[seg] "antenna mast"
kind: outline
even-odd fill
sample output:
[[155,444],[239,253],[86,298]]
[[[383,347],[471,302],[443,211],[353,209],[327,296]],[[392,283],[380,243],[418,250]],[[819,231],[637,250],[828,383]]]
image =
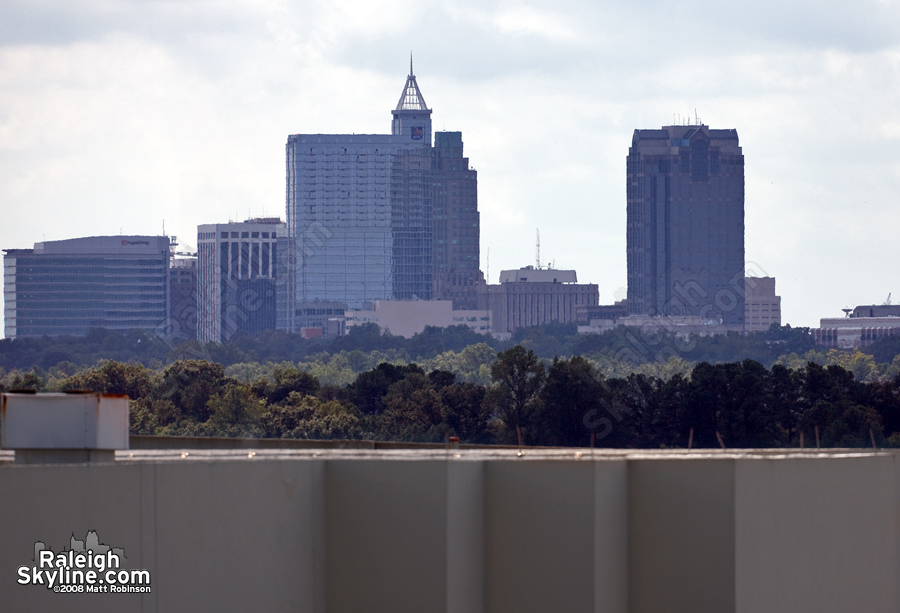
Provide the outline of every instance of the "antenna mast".
[[536,229],[536,267],[539,271],[541,269],[540,248],[540,240],[539,229]]

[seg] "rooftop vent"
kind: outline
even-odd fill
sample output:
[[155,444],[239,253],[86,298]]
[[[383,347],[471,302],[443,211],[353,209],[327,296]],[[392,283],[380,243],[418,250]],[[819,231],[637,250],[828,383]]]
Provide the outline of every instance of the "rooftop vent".
[[0,409],[0,447],[15,450],[16,464],[114,462],[116,449],[129,449],[129,417],[128,396],[79,391],[75,393],[49,393],[39,394],[29,391],[3,393]]

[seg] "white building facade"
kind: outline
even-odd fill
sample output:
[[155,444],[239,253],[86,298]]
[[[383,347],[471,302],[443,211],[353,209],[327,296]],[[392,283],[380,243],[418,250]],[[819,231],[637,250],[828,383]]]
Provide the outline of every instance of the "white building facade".
[[284,260],[279,251],[279,241],[286,232],[285,224],[276,218],[262,218],[240,223],[198,225],[199,269],[198,273],[199,303],[198,339],[204,342],[221,342],[242,331],[251,334],[276,327],[277,282],[284,270]]

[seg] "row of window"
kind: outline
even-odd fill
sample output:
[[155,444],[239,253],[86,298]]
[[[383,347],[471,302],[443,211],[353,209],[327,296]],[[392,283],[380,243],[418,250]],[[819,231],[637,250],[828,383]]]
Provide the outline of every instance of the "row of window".
[[16,257],[16,264],[19,269],[25,266],[45,267],[50,266],[87,266],[103,268],[107,267],[138,266],[168,267],[168,257],[152,259],[124,258],[85,257],[75,256],[65,257],[34,255]]
[[240,232],[234,231],[229,232],[223,231],[220,234],[220,239],[237,238],[261,238],[265,239],[272,238],[277,238],[277,232],[243,231]]
[[54,275],[62,275],[67,276],[76,275],[101,277],[116,276],[150,275],[157,276],[165,276],[167,268],[163,267],[138,267],[116,266],[95,267],[85,266],[35,266],[28,265],[18,267],[15,273],[16,277],[26,277],[31,276],[43,278]]
[[106,288],[111,288],[117,291],[133,291],[145,288],[159,288],[165,286],[166,279],[158,276],[147,277],[122,276],[117,278],[110,275],[100,279],[95,275],[54,275],[22,277],[18,275],[15,281],[16,290],[42,290],[51,291],[57,288],[90,288],[96,291],[102,291]]

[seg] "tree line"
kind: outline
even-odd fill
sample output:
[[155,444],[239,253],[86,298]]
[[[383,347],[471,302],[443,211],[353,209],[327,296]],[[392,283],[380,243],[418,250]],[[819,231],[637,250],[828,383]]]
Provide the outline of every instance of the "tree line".
[[35,372],[9,372],[0,381],[0,389],[35,389],[49,391],[83,389],[131,397],[131,433],[152,435],[233,436],[324,439],[366,439],[441,443],[453,435],[468,443],[606,447],[621,448],[668,448],[717,447],[722,443],[733,448],[815,446],[838,447],[893,446],[900,446],[900,374],[861,382],[845,365],[808,362],[800,367],[777,363],[769,367],[749,358],[738,362],[689,364],[677,357],[657,367],[669,372],[642,372],[636,368],[625,374],[609,374],[602,356],[544,359],[520,344],[495,353],[488,345],[472,346],[457,352],[444,352],[425,364],[384,361],[372,365],[372,356],[357,350],[343,353],[346,360],[359,359],[362,370],[342,383],[325,382],[299,362],[237,363],[227,367],[214,361],[187,359],[156,367],[110,360],[68,374],[59,370],[45,377]]
[[[625,366],[664,363],[674,356],[694,364],[704,361],[712,363],[740,361],[748,358],[769,366],[782,356],[793,354],[801,356],[816,348],[807,328],[777,327],[766,332],[743,335],[735,333],[715,336],[679,338],[664,330],[622,327],[602,334],[579,335],[575,324],[553,324],[518,330],[511,339],[501,340],[479,334],[463,326],[429,328],[409,339],[384,333],[374,324],[351,328],[347,336],[305,339],[299,335],[275,330],[266,330],[255,335],[239,334],[224,343],[205,343],[168,339],[143,331],[116,332],[98,328],[78,337],[0,339],[0,367],[6,371],[34,369],[47,372],[54,368],[69,373],[104,360],[139,363],[157,369],[166,364],[188,359],[212,361],[227,366],[240,363],[295,362],[326,361],[335,355],[357,352],[390,356],[388,361],[421,362],[448,352],[457,352],[474,345],[487,345],[495,353],[520,345],[544,359],[560,356],[582,355]],[[900,349],[896,347],[879,352],[879,356],[896,349],[888,358],[877,357],[878,362],[890,362]]]

